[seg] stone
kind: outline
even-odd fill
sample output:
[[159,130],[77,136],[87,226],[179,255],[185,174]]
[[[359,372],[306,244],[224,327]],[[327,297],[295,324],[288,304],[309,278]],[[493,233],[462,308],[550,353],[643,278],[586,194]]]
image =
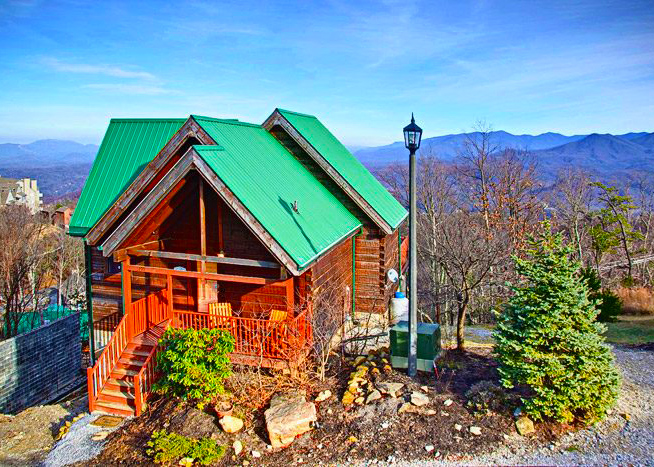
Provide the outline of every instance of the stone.
[[330,390],[326,390],[319,393],[315,400],[316,402],[320,402],[324,401],[328,399],[332,396],[332,392]]
[[409,402],[406,402],[402,404],[398,410],[398,414],[407,413],[417,413],[417,408]]
[[389,395],[395,398],[399,396],[399,393],[404,386],[404,384],[402,383],[386,382],[377,383],[377,389],[383,394]]
[[306,402],[306,392],[302,390],[298,390],[292,391],[280,392],[273,395],[270,401],[270,406],[271,408],[277,405],[288,403],[301,401],[302,402]]
[[243,450],[243,445],[241,441],[237,440],[235,440],[232,446],[236,456],[240,455],[240,454]]
[[430,416],[436,415],[437,413],[437,411],[432,409],[428,409],[430,410],[427,410],[426,414]]
[[382,398],[382,396],[379,390],[376,389],[371,392],[368,395],[366,399],[366,404],[368,404],[374,401],[378,400]]
[[521,416],[517,418],[515,423],[516,429],[521,436],[525,436],[530,434],[535,433],[535,429],[533,421],[526,416]]
[[355,399],[356,399],[356,395],[348,391],[346,391],[343,396],[342,401],[343,405],[351,405],[353,404]]
[[443,411],[441,411],[441,416],[448,417],[451,415],[447,412]]
[[481,428],[476,426],[471,426],[469,429],[470,433],[471,433],[477,436],[481,435]]
[[426,393],[428,393],[429,389],[429,387],[424,385],[422,387],[421,385],[421,390]]
[[312,424],[317,421],[317,416],[315,406],[312,402],[308,402],[303,398],[286,399],[286,402],[273,405],[265,411],[264,416],[269,437],[273,448],[281,448],[290,445],[296,437],[312,429]]
[[381,424],[381,428],[384,429],[386,429],[390,427],[390,423],[388,422],[384,422]]
[[448,399],[443,402],[444,407],[445,406],[448,407],[452,405],[453,403],[454,402],[450,399]]
[[259,458],[261,457],[261,453],[255,450],[254,449],[251,453],[252,457],[255,458]]
[[250,462],[246,460],[244,460],[242,464],[245,467],[249,466],[250,464]]
[[454,426],[455,430],[460,431],[462,430],[462,425],[458,424],[455,424]]
[[116,427],[120,425],[125,419],[122,417],[116,416],[104,415],[99,417],[95,420],[89,423],[90,425],[108,428]]
[[223,416],[219,422],[224,431],[228,433],[235,433],[239,431],[243,428],[244,424],[243,420],[237,417],[231,416]]
[[333,414],[333,411],[330,407],[327,411],[327,414],[331,414],[329,415]]
[[111,433],[108,431],[99,431],[92,436],[92,440],[95,441],[101,441],[107,438],[107,436]]
[[429,403],[429,398],[426,394],[415,391],[414,390],[411,394],[410,399],[411,403],[416,406],[419,407],[426,405]]
[[424,448],[426,452],[430,453],[430,452],[434,451],[435,447],[432,445],[426,445]]
[[367,357],[365,356],[358,356],[354,361],[354,366],[357,367],[365,361],[366,361]]
[[357,397],[354,401],[355,404],[359,405],[363,405],[365,401],[365,398],[363,397]]

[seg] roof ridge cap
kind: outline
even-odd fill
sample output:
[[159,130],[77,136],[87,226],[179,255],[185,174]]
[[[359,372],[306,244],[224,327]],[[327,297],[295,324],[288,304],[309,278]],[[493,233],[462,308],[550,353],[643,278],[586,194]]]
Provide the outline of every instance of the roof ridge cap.
[[191,117],[197,120],[203,120],[219,122],[221,123],[235,125],[256,127],[259,128],[263,128],[262,125],[254,123],[248,122],[244,122],[237,119],[224,119],[212,117],[198,115],[192,114]]
[[276,108],[276,110],[280,112],[284,112],[306,117],[313,118],[317,120],[318,120],[316,116],[310,114],[302,113],[285,109],[280,108]]

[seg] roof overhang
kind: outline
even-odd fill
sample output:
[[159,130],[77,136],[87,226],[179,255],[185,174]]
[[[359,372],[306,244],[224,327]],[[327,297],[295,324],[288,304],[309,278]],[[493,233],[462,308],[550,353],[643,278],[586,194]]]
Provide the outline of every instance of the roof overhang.
[[84,236],[90,245],[95,245],[104,237],[109,230],[126,211],[134,201],[143,188],[150,184],[159,172],[183,146],[189,139],[194,138],[204,145],[213,145],[217,144],[191,116],[187,120],[152,160],[146,166],[141,172],[93,227],[87,231],[82,228],[71,228],[69,232],[71,235]]
[[218,194],[222,199],[280,263],[292,274],[297,276],[301,274],[301,270],[306,269],[307,264],[301,268],[250,212],[218,176],[206,163],[192,146],[157,183],[153,189],[149,191],[141,201],[107,237],[101,245],[101,250],[104,256],[109,256],[113,254],[139,225],[141,220],[151,213],[173,187],[178,183],[192,170],[196,170],[203,178]]
[[318,165],[348,196],[380,229],[386,235],[390,234],[395,230],[368,202],[362,195],[351,186],[348,182],[295,128],[276,108],[275,110],[266,120],[262,125],[268,132],[275,126],[280,126]]

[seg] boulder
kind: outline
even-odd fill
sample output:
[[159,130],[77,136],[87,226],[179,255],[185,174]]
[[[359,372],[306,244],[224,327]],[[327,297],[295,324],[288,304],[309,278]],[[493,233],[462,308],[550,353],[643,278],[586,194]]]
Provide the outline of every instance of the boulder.
[[243,450],[243,445],[241,441],[237,440],[235,440],[232,445],[234,452],[236,456],[239,456]]
[[330,390],[326,390],[319,393],[315,400],[316,402],[320,402],[324,401],[328,399],[332,396],[332,392]]
[[394,398],[399,396],[399,393],[404,386],[404,383],[382,382],[376,385],[378,390],[383,394],[389,395]]
[[531,434],[535,432],[534,422],[526,416],[521,416],[517,418],[515,423],[517,431],[521,436],[525,436]]
[[420,392],[414,391],[413,391],[410,397],[410,400],[413,405],[420,407],[428,404],[429,402],[429,397],[425,394]]
[[374,401],[378,400],[382,398],[380,391],[375,389],[371,392],[368,395],[366,399],[366,404],[368,404]]
[[481,435],[481,428],[476,426],[471,426],[469,429],[470,433],[471,433],[477,436]]
[[272,400],[271,405],[264,413],[268,434],[273,448],[281,448],[290,445],[296,437],[312,429],[312,423],[317,420],[315,405],[311,402],[307,402],[304,397],[289,397],[285,398],[277,398],[274,405]]
[[235,433],[239,431],[243,428],[244,424],[243,420],[237,417],[231,416],[223,416],[219,422],[224,431],[228,433]]

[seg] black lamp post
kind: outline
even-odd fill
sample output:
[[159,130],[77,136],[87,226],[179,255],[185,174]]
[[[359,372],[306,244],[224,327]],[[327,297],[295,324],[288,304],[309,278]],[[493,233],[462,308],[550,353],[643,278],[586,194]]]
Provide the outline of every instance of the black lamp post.
[[416,196],[416,159],[415,154],[419,147],[421,141],[422,129],[416,124],[412,113],[411,123],[403,129],[406,148],[410,150],[410,206],[409,219],[410,223],[409,230],[409,336],[408,363],[408,375],[412,377],[416,375],[417,371],[417,296],[417,246],[416,235],[417,231],[416,226],[417,205]]

